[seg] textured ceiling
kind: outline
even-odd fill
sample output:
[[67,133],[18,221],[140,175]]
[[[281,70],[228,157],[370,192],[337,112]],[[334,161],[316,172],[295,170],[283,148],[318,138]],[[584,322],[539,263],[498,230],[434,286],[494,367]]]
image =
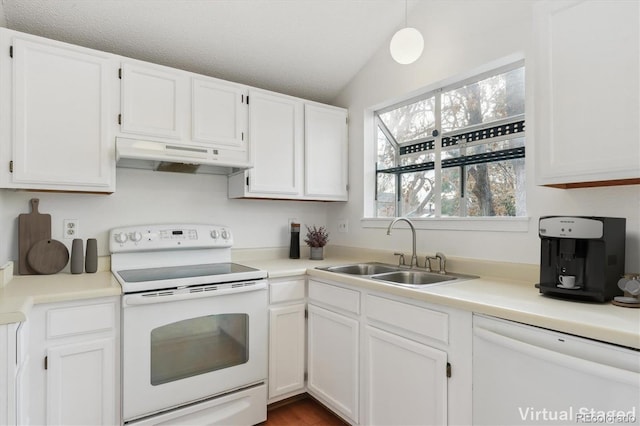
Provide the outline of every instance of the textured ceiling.
[[[394,32],[405,24],[404,0],[1,0],[0,13],[4,12],[4,22],[8,28],[139,59],[323,102],[330,102],[382,45],[386,44]],[[417,1],[409,1],[409,11]]]

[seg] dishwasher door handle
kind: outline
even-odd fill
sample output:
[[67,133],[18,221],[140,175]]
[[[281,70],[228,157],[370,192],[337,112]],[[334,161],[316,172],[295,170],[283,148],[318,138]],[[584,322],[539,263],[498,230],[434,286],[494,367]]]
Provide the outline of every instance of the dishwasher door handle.
[[494,344],[540,359],[568,368],[585,372],[591,375],[599,376],[628,385],[637,386],[640,380],[640,373],[611,366],[591,361],[548,349],[512,338],[480,327],[475,327],[473,331],[474,336]]

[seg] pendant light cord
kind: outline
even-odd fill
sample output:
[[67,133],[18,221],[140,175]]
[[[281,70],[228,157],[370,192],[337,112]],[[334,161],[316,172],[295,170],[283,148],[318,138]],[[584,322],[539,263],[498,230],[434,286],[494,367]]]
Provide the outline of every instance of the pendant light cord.
[[408,27],[408,0],[405,0],[405,28]]

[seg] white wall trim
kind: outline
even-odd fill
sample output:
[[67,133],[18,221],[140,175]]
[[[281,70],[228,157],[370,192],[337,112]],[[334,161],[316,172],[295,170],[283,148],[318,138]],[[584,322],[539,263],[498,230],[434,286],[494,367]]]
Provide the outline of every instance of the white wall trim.
[[[530,217],[452,217],[448,218],[410,218],[416,229],[429,230],[470,231],[505,232],[529,232]],[[361,224],[363,228],[387,228],[394,218],[361,218]]]

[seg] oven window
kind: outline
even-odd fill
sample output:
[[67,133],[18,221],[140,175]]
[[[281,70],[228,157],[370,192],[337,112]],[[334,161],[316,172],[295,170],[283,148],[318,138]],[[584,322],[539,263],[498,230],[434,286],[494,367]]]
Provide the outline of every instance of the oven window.
[[246,363],[248,359],[249,320],[247,314],[231,313],[194,318],[173,323],[151,330],[151,382],[154,386]]

